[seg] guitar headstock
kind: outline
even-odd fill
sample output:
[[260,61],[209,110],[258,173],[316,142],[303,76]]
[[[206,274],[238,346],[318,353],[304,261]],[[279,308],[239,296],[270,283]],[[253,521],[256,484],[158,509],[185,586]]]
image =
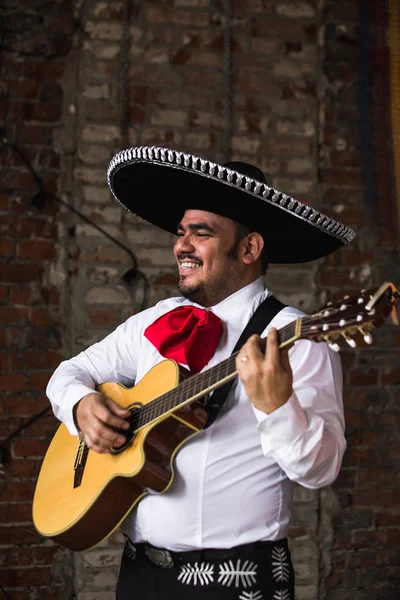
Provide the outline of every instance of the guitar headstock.
[[334,303],[329,303],[316,313],[303,319],[299,337],[310,339],[318,342],[325,341],[336,351],[340,350],[340,342],[346,341],[353,348],[357,346],[357,339],[363,340],[367,345],[373,342],[371,330],[380,327],[390,320],[394,325],[399,325],[395,304],[400,298],[400,293],[392,283],[386,282],[374,289],[362,290],[359,294],[352,296],[345,296],[340,300]]

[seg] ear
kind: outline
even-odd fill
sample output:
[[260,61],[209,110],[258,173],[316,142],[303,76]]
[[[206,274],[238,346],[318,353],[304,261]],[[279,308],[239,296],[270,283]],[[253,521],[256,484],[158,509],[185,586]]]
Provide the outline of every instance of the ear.
[[263,238],[260,234],[256,232],[252,232],[245,238],[242,241],[244,245],[242,258],[244,263],[249,264],[256,262],[260,256],[264,246],[264,242]]

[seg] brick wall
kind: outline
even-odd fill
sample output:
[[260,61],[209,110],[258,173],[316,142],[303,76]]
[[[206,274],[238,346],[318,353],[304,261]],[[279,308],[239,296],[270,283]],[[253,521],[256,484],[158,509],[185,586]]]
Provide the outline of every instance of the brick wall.
[[[17,154],[6,147],[1,151],[0,212],[2,224],[0,294],[1,438],[7,438],[16,428],[47,406],[44,390],[48,377],[63,355],[68,357],[103,336],[143,305],[149,284],[149,305],[177,290],[170,235],[161,233],[122,211],[108,193],[104,174],[110,157],[125,144],[158,144],[189,151],[216,160],[225,159],[224,24],[221,3],[199,0],[132,2],[130,28],[124,28],[125,2],[57,2],[28,9],[18,0],[19,16],[11,10],[5,21],[7,30],[2,64],[0,125],[5,125],[9,140],[23,150],[48,189],[103,229],[115,242],[53,198],[39,211],[29,203],[38,187]],[[365,219],[365,184],[361,176],[358,123],[358,3],[264,1],[233,2],[233,93],[232,148],[234,159],[252,161],[268,173],[274,185],[355,227],[359,232],[357,243],[323,262],[284,269],[271,268],[266,282],[284,300],[311,311],[329,299],[379,283],[386,278],[399,282],[398,238],[393,234],[389,241],[376,224]],[[342,473],[333,487],[317,493],[297,487],[290,539],[296,565],[298,600],[393,600],[398,568],[398,514],[396,510],[396,439],[398,423],[395,401],[399,386],[399,333],[395,328],[376,331],[374,347],[342,351],[345,374],[348,449]],[[112,600],[122,543],[118,532],[96,549],[73,555],[37,535],[30,520],[32,494],[41,459],[58,422],[48,412],[7,445],[9,452],[1,484],[0,584],[11,599],[69,598]],[[127,34],[130,40],[128,88],[121,84],[121,42]],[[121,276],[136,262],[139,275],[128,285]],[[128,100],[127,121],[122,110]]]
[[[62,598],[64,592],[71,588],[70,568],[66,550],[43,542],[34,529],[31,518],[33,492],[42,457],[57,424],[48,407],[44,391],[49,375],[62,358],[64,349],[63,290],[66,274],[59,262],[60,247],[57,232],[57,207],[49,203],[42,211],[36,210],[31,201],[39,191],[39,186],[27,168],[21,153],[39,175],[46,189],[53,193],[59,190],[57,182],[61,163],[53,143],[54,132],[61,126],[63,91],[61,81],[64,73],[65,59],[72,46],[73,17],[69,2],[54,2],[45,14],[37,10],[23,10],[24,3],[16,2],[1,16],[3,43],[0,97],[1,125],[10,144],[3,145],[0,151],[0,376],[0,439],[5,440],[32,418],[32,424],[4,445],[6,457],[0,478],[0,583],[5,598],[22,599],[37,597],[38,589],[41,598]],[[34,419],[39,412],[45,413],[39,420]]]
[[[390,109],[387,32],[388,18],[386,3],[330,2],[327,7],[325,27],[326,35],[323,68],[327,83],[321,103],[321,196],[324,209],[335,213],[358,232],[356,243],[325,260],[321,275],[321,285],[331,299],[357,293],[360,288],[376,287],[387,280],[399,285],[400,277],[399,234],[391,184],[391,131],[388,116]],[[341,473],[333,487],[339,506],[334,522],[334,537],[330,573],[322,586],[328,600],[345,599],[391,600],[398,597],[399,577],[399,452],[398,435],[399,431],[398,404],[400,377],[399,328],[389,327],[374,331],[374,344],[370,347],[341,351],[345,371],[345,402],[348,448]],[[360,52],[369,57],[372,72],[365,71],[366,63],[361,64]],[[363,20],[368,16],[368,32]],[[370,147],[365,147],[369,135]],[[370,104],[364,95],[370,95]],[[363,29],[360,34],[360,18]]]

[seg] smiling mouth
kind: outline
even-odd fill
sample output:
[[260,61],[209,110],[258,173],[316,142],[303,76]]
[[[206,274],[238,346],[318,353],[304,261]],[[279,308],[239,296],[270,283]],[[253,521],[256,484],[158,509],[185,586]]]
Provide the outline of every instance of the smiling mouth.
[[192,261],[182,261],[179,266],[180,270],[192,270],[200,267],[201,265]]

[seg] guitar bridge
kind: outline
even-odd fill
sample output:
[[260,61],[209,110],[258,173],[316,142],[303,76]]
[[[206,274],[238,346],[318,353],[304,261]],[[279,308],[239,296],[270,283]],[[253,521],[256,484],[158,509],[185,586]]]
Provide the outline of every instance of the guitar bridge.
[[86,445],[84,439],[79,442],[78,450],[75,461],[74,466],[74,486],[73,484],[74,489],[80,486],[82,481],[84,471],[87,460],[88,453],[88,449]]

